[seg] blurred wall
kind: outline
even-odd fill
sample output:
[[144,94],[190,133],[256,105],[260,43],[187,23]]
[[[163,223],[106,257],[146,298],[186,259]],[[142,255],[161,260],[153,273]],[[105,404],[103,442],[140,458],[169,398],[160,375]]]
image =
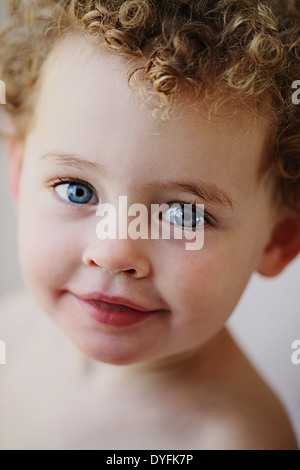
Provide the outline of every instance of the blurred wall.
[[[8,186],[7,179],[6,151],[4,142],[0,140],[0,297],[6,292],[15,288],[19,288],[23,285],[20,273],[17,255],[16,234],[16,219],[13,210],[12,200]],[[2,0],[0,2],[0,26],[4,23],[7,16],[7,2]],[[1,115],[0,123],[1,129],[3,125],[3,120]],[[2,107],[6,105],[0,105]]]
[[19,268],[17,253],[16,232],[16,219],[13,208],[12,200],[9,189],[6,175],[7,171],[6,165],[5,152],[2,144],[0,147],[0,297],[6,292],[15,288],[18,288],[22,286],[22,281]]

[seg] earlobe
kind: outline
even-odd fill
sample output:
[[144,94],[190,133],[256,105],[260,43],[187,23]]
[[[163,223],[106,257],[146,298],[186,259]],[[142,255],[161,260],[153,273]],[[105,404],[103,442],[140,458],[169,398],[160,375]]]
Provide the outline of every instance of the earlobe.
[[14,204],[15,212],[17,212],[19,195],[20,177],[22,165],[23,157],[23,142],[14,140],[9,142],[8,147],[7,157],[8,175],[9,182]]
[[268,277],[276,276],[278,274],[300,253],[300,214],[289,213],[276,224],[271,234],[270,240],[263,252],[257,271],[261,274]]

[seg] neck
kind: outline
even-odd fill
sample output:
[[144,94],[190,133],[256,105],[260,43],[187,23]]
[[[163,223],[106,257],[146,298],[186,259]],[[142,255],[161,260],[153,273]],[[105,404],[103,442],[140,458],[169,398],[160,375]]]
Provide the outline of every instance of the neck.
[[83,358],[83,367],[82,371],[83,375],[98,377],[101,383],[108,383],[121,387],[126,386],[142,388],[148,389],[149,385],[162,389],[176,383],[178,387],[179,379],[184,383],[195,383],[195,381],[205,383],[216,380],[223,373],[226,368],[226,363],[228,356],[232,357],[234,343],[227,330],[224,328],[211,339],[201,347],[169,357],[164,357],[151,362],[145,362],[129,365],[115,365],[100,363],[87,358]]

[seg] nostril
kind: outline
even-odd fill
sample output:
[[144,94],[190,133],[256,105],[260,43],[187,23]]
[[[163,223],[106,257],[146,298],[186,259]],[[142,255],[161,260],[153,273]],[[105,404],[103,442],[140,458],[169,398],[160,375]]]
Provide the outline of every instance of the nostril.
[[88,264],[89,267],[95,267],[99,268],[108,272],[115,273],[121,272],[125,274],[131,275],[135,275],[136,273],[136,269],[131,268],[131,269],[120,270],[116,271],[108,270],[110,269],[105,269],[98,264],[92,260],[89,260],[87,264]]
[[125,271],[127,272],[125,273],[130,274],[136,274],[136,270],[134,269],[129,269]]
[[97,266],[97,265],[93,260],[89,260],[88,263],[89,266],[94,267],[92,266]]

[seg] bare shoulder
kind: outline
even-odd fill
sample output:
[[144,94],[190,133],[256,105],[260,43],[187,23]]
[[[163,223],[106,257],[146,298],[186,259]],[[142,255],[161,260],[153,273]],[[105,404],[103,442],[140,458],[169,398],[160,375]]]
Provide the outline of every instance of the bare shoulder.
[[[0,299],[0,338],[6,345],[8,366],[6,369],[12,368],[15,362],[21,363],[21,358],[24,362],[27,357],[34,365],[43,352],[45,356],[48,350],[52,356],[61,340],[61,336],[58,332],[58,328],[40,307],[32,296],[24,289],[19,289],[8,293]],[[36,350],[40,350],[40,354],[36,355]]]
[[0,299],[0,338],[5,346],[6,366],[1,368],[1,375],[0,379],[6,383],[9,375],[14,376],[15,380],[22,367],[23,361],[26,361],[36,350],[36,345],[41,335],[41,320],[42,315],[34,300],[25,289],[20,289],[9,292]]
[[224,355],[224,359],[213,397],[210,401],[209,417],[206,428],[205,439],[202,443],[203,448],[210,449],[257,450],[297,450],[297,442],[289,418],[283,405],[274,391],[270,388],[229,335],[226,340],[228,344],[227,351]]
[[0,335],[3,341],[8,337],[11,339],[16,338],[16,339],[21,335],[23,336],[26,331],[31,329],[32,323],[36,321],[38,308],[35,302],[30,295],[25,289],[20,289],[9,292],[0,298]]
[[[297,450],[297,442],[293,430],[285,411],[281,404],[271,391],[269,393],[249,395],[239,400],[223,415],[213,423],[210,434],[214,439],[214,443],[213,448],[223,449],[244,450]],[[208,442],[208,448],[212,445]]]
[[6,354],[6,363],[0,366],[0,388],[1,392],[0,409],[0,450],[42,448],[46,445],[62,445],[57,440],[58,433],[61,425],[58,417],[64,416],[66,405],[65,396],[71,397],[76,387],[71,387],[78,377],[78,364],[74,357],[73,350],[55,323],[46,314],[26,291],[14,291],[4,296],[0,301],[0,339],[5,344]]
[[241,448],[269,450],[297,450],[297,443],[291,423],[283,404],[275,393],[253,367],[249,362],[248,377],[242,382],[240,399],[236,402],[236,412],[233,416],[237,431],[236,439]]

